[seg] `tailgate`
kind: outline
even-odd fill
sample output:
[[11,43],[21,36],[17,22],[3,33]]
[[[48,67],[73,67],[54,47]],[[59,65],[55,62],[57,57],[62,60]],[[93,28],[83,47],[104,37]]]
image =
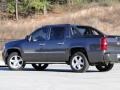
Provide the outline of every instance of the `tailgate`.
[[108,46],[108,50],[106,51],[113,53],[120,53],[120,36],[107,36]]

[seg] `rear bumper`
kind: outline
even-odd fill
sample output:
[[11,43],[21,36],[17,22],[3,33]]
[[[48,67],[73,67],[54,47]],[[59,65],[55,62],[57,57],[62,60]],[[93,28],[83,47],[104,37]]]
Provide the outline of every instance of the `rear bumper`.
[[112,53],[105,53],[103,59],[105,62],[111,62],[116,63],[120,63],[120,53],[114,53],[110,52]]
[[107,52],[100,51],[96,51],[94,52],[89,52],[88,55],[89,63],[92,65],[100,63],[108,63],[106,62],[113,63],[120,63],[120,56],[118,59],[118,54],[119,56],[120,52],[110,52],[112,51],[109,52],[105,51]]

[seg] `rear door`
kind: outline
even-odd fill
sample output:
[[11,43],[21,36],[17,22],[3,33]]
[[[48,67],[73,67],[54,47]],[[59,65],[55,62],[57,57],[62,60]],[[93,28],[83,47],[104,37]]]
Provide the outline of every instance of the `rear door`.
[[67,46],[66,41],[66,35],[65,37],[66,33],[66,27],[62,26],[54,26],[50,27],[51,31],[50,32],[50,39],[46,42],[45,49],[46,53],[45,54],[46,57],[48,62],[62,62],[66,61],[66,50]]

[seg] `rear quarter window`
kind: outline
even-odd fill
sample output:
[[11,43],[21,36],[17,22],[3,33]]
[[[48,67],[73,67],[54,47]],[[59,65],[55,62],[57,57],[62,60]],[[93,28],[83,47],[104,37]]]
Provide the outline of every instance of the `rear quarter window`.
[[87,27],[75,26],[76,27],[72,27],[71,31],[72,37],[76,37],[85,36],[99,36],[101,34],[95,30],[95,29]]

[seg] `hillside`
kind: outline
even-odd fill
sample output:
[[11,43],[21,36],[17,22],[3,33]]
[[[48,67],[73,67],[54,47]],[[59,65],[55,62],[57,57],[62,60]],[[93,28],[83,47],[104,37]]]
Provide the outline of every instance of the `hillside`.
[[41,27],[39,26],[50,24],[67,23],[80,24],[85,25],[89,25],[97,28],[101,30],[105,33],[110,34],[115,34],[120,35],[120,7],[118,4],[117,6],[113,6],[105,7],[98,6],[84,9],[76,11],[77,12],[66,13],[50,14],[46,16],[35,16],[34,18],[30,19],[30,18],[19,20],[18,22],[14,21],[7,20],[5,21],[0,21],[0,39],[11,39],[22,38],[27,34],[28,34],[36,28]]

